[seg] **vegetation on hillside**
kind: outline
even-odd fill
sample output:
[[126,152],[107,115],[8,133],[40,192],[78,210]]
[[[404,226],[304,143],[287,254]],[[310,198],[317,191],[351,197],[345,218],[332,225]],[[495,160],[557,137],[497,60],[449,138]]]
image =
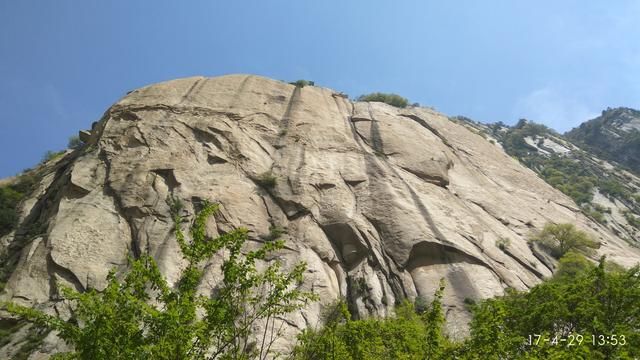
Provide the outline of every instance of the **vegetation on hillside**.
[[396,107],[403,108],[407,107],[409,103],[407,99],[399,95],[391,93],[384,93],[377,92],[369,94],[362,95],[356,100],[360,101],[371,102],[382,102]]
[[17,224],[18,218],[18,206],[25,196],[31,192],[35,182],[34,177],[26,174],[19,177],[15,181],[8,185],[0,187],[0,237],[5,235],[12,231]]
[[326,325],[319,329],[308,329],[301,334],[294,355],[295,359],[528,359],[632,359],[640,355],[640,296],[640,268],[636,267],[626,271],[611,265],[603,259],[596,265],[576,252],[569,252],[560,260],[557,275],[526,292],[508,290],[504,296],[468,304],[473,316],[469,337],[461,342],[450,339],[443,333],[444,316],[441,304],[442,286],[431,304],[423,313],[416,311],[417,307],[405,302],[397,308],[395,317],[384,319],[373,318],[357,320],[351,319],[343,303],[327,314]]
[[[573,199],[580,207],[585,215],[603,224],[607,222],[605,215],[610,214],[611,210],[593,202],[596,190],[611,200],[616,199],[636,213],[640,213],[640,196],[633,193],[620,175],[603,171],[602,164],[598,163],[586,153],[578,149],[572,149],[570,153],[564,154],[559,154],[545,147],[543,139],[548,137],[561,139],[561,136],[545,126],[521,119],[514,127],[507,127],[501,123],[492,124],[488,126],[488,133],[500,140],[505,151],[533,170],[548,183]],[[630,225],[640,229],[633,220],[626,219]],[[526,138],[536,142],[536,147],[527,142]],[[542,154],[538,148],[545,150],[550,154]]]
[[628,168],[640,175],[640,132],[636,129],[621,129],[620,125],[633,118],[640,119],[640,111],[628,108],[609,108],[602,112],[601,116],[586,122],[566,133],[566,136],[577,144],[603,159],[614,161]]
[[300,335],[298,344],[294,350],[293,359],[434,359],[441,358],[454,348],[455,344],[444,335],[443,328],[445,320],[441,303],[444,287],[443,282],[430,305],[422,308],[406,301],[397,307],[395,316],[384,319],[372,318],[358,320],[352,319],[345,302],[341,301],[335,306],[329,307],[325,313],[324,326],[318,329],[307,329]]
[[[107,287],[101,292],[91,288],[83,294],[69,288],[62,288],[63,297],[76,305],[70,321],[33,309],[12,304],[5,304],[9,312],[33,322],[38,326],[57,331],[62,339],[74,348],[74,352],[57,355],[59,359],[246,359],[274,357],[271,345],[280,336],[283,322],[280,317],[297,310],[316,299],[315,294],[300,289],[305,263],[298,263],[289,271],[282,271],[280,261],[273,260],[260,272],[257,264],[285,246],[281,240],[268,241],[256,250],[246,250],[247,229],[237,229],[213,239],[206,236],[206,221],[218,209],[215,205],[205,204],[194,220],[188,239],[181,227],[183,221],[181,203],[173,200],[175,235],[187,265],[175,287],[170,287],[152,257],[146,254],[130,262],[130,271],[120,280],[114,270],[109,274]],[[204,275],[203,265],[213,254],[224,254],[221,270],[222,279],[212,296],[197,292]],[[256,335],[253,328],[259,323],[267,330]],[[249,341],[254,334],[258,342]]]
[[578,252],[588,255],[594,255],[594,249],[598,248],[600,244],[591,238],[586,232],[579,230],[572,224],[558,224],[548,223],[541,231],[532,238],[532,242],[537,242],[549,251],[551,255],[559,259],[571,251]]
[[75,149],[80,149],[84,144],[84,143],[80,138],[78,135],[74,135],[68,138],[67,148],[77,150]]
[[535,171],[550,184],[569,196],[579,205],[590,203],[593,198],[593,191],[598,179],[589,171],[590,170],[571,158],[555,154],[548,156],[543,156],[538,153],[538,149],[524,141],[528,137],[532,139],[549,134],[555,134],[552,130],[543,125],[524,120],[520,120],[513,128],[509,128],[503,132],[496,131],[495,133],[501,140],[504,150],[509,154],[516,157],[527,166]]
[[302,88],[306,86],[313,86],[315,85],[314,81],[306,80],[302,79],[294,82],[289,82],[289,84],[293,85],[299,88]]
[[578,359],[631,359],[640,355],[640,309],[637,305],[640,300],[640,268],[636,267],[625,271],[609,266],[602,258],[597,267],[574,252],[569,252],[562,259],[556,276],[526,292],[508,291],[505,296],[483,301],[472,308],[473,316],[470,338],[462,345],[461,358],[476,359]]

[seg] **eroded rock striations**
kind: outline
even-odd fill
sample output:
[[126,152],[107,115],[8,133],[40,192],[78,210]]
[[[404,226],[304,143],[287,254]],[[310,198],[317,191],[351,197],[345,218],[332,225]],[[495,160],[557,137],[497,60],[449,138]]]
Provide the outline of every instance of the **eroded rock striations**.
[[[330,89],[311,86],[299,87],[256,76],[234,75],[213,78],[194,77],[156,84],[132,92],[110,108],[93,128],[84,148],[66,155],[48,170],[32,197],[23,205],[20,229],[2,239],[3,251],[20,257],[7,283],[4,299],[61,311],[55,286],[62,283],[80,289],[103,287],[109,268],[126,266],[128,254],[152,253],[170,282],[177,279],[183,265],[173,233],[167,196],[181,198],[192,215],[203,198],[221,203],[221,210],[209,224],[212,235],[238,226],[248,227],[252,241],[259,242],[273,225],[285,228],[287,249],[279,255],[287,265],[302,260],[307,262],[306,285],[320,294],[322,301],[287,319],[291,331],[318,324],[321,305],[343,296],[358,316],[386,316],[402,298],[432,297],[442,277],[447,281],[444,300],[450,333],[462,335],[468,318],[463,301],[500,295],[507,287],[526,289],[552,273],[549,262],[542,254],[534,254],[526,242],[530,235],[548,222],[571,222],[603,243],[598,253],[629,267],[640,260],[640,252],[598,224],[583,216],[572,200],[555,189],[486,140],[437,112],[422,108],[399,109],[382,103],[351,102]],[[219,276],[217,266],[209,266],[201,289],[210,292]],[[511,241],[503,251],[495,245],[501,237]],[[276,180],[268,186],[260,179],[267,174]]]

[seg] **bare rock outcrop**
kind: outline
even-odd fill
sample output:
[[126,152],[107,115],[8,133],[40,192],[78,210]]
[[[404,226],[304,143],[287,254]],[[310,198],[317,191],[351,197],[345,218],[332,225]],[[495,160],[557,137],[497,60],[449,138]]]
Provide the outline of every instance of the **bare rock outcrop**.
[[[308,86],[302,88],[257,76],[232,75],[215,78],[194,77],[152,85],[134,91],[112,106],[93,128],[84,148],[64,156],[43,180],[39,190],[25,205],[20,229],[4,239],[3,244],[19,244],[20,259],[7,284],[3,298],[35,306],[50,307],[56,304],[56,284],[62,283],[80,289],[104,287],[106,274],[113,267],[125,268],[127,255],[148,252],[156,258],[165,276],[175,282],[183,266],[172,230],[171,212],[165,200],[169,195],[182,199],[191,215],[203,198],[222,205],[211,226],[214,232],[241,226],[249,228],[252,241],[259,242],[274,224],[285,228],[287,249],[278,255],[287,265],[302,260],[307,262],[306,286],[320,294],[323,304],[344,296],[359,316],[386,316],[402,298],[432,297],[441,277],[447,281],[444,300],[450,334],[463,336],[468,317],[463,300],[484,298],[502,294],[505,288],[527,289],[552,274],[546,259],[534,255],[526,239],[547,222],[569,222],[590,233],[603,244],[598,252],[628,267],[640,261],[640,252],[581,214],[572,201],[488,141],[432,110],[420,108],[399,109],[382,103],[351,102],[330,89]],[[319,322],[320,302],[288,319],[291,333]],[[36,222],[43,227],[42,232],[26,238],[24,231]],[[215,284],[214,265],[203,286],[203,292]],[[264,173],[277,179],[271,188],[260,184]],[[495,245],[501,237],[511,240],[505,251]]]

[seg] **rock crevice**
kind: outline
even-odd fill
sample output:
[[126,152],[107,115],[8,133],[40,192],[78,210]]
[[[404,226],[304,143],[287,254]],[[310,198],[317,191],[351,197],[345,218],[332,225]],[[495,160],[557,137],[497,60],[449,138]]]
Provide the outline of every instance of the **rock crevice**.
[[[219,203],[222,209],[212,228],[219,233],[241,226],[248,227],[252,239],[258,240],[275,225],[286,228],[287,248],[277,255],[288,265],[303,260],[308,264],[304,287],[317,291],[323,301],[283,320],[294,332],[320,320],[321,306],[345,295],[356,316],[387,316],[403,298],[432,297],[442,277],[447,283],[443,300],[450,329],[463,329],[469,318],[463,302],[465,298],[479,299],[502,294],[506,286],[522,290],[548,276],[553,265],[530,250],[527,241],[531,233],[542,228],[546,222],[571,222],[603,242],[600,251],[626,266],[639,261],[640,252],[607,230],[573,210],[571,200],[513,160],[499,148],[442,115],[423,108],[400,109],[381,103],[350,102],[329,89],[312,86],[298,87],[257,76],[233,75],[210,79],[190,78],[160,83],[131,92],[108,110],[91,132],[89,146],[65,160],[69,166],[52,175],[52,188],[41,196],[35,207],[51,209],[38,216],[46,226],[41,245],[24,246],[3,298],[45,306],[56,302],[51,287],[61,282],[82,289],[103,287],[110,268],[125,269],[127,255],[152,254],[171,284],[178,280],[183,265],[173,233],[168,197],[181,198],[190,217],[195,213],[201,198]],[[495,245],[499,238],[508,238],[511,245],[506,253]],[[7,242],[17,242],[26,225],[36,222],[30,218]],[[278,346],[286,348],[295,337],[290,337]],[[214,288],[213,279],[201,286]]]

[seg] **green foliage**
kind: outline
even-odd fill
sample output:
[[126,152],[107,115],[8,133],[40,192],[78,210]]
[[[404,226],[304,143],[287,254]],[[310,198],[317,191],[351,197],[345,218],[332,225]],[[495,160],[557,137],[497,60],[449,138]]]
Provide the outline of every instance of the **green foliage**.
[[0,348],[11,342],[11,336],[21,328],[26,323],[17,321],[10,319],[2,319],[0,322]]
[[[537,152],[537,148],[528,144],[525,140],[526,137],[535,138],[549,133],[553,134],[554,132],[546,126],[521,119],[514,127],[509,129],[502,137],[503,147],[508,154],[521,158]],[[493,129],[499,130],[502,126],[497,126]]]
[[560,258],[566,254],[571,250],[591,255],[594,249],[599,248],[599,243],[594,240],[586,233],[578,229],[572,224],[559,224],[547,223],[541,232],[535,235],[531,240],[539,243],[546,248],[550,250],[551,254],[555,257]]
[[[36,328],[38,327],[30,326],[26,328],[26,337],[20,341],[20,343],[16,344],[18,348],[16,353],[12,357],[13,360],[26,360],[33,351],[41,345],[48,332],[46,329]],[[0,322],[0,348],[8,344],[13,340],[12,337],[15,333],[22,329],[27,324],[25,321],[21,321],[10,319],[2,319]]]
[[18,179],[11,184],[0,187],[0,237],[9,233],[16,227],[18,219],[18,206],[24,197],[32,191],[36,180],[32,175],[21,175]]
[[604,214],[612,212],[610,209],[606,209],[600,205],[596,204],[586,204],[580,207],[584,214],[598,222],[605,225],[607,221]]
[[[637,305],[640,300],[640,268],[636,267],[626,271],[607,271],[604,258],[598,266],[584,264],[573,254],[560,265],[567,271],[572,270],[534,287],[528,292],[509,291],[502,297],[483,301],[473,308],[473,318],[471,326],[471,337],[464,344],[463,359],[629,359],[640,356],[640,348],[636,345],[640,339],[640,309]],[[585,340],[580,346],[559,342],[557,346],[544,342],[528,345],[529,336],[538,334],[551,339],[556,336],[567,339],[571,336],[581,335]],[[625,337],[626,345],[591,345],[591,335]]]
[[559,259],[558,263],[558,267],[554,275],[556,277],[565,277],[572,278],[578,276],[583,273],[593,268],[593,264],[586,258],[581,254],[574,251],[568,251],[563,257]]
[[615,180],[611,179],[606,179],[608,180],[603,180],[598,183],[598,185],[600,192],[611,197],[617,197],[615,198],[625,199],[630,197],[630,192],[619,182]]
[[624,212],[623,210],[623,215],[627,222],[632,226],[637,229],[640,229],[640,218],[636,217],[634,214],[627,210],[625,210]]
[[390,93],[383,93],[378,92],[374,93],[362,95],[357,99],[358,101],[375,102],[382,102],[396,107],[403,108],[407,107],[409,103],[407,99],[396,94]]
[[69,137],[68,141],[67,148],[72,149],[77,149],[81,148],[84,144],[85,143],[81,140],[80,139],[78,135],[74,135],[70,137]]
[[421,314],[427,311],[429,303],[425,297],[420,295],[415,298],[414,303],[414,308],[417,314]]
[[273,189],[277,184],[277,180],[276,176],[274,176],[270,170],[259,175],[254,181],[259,185],[266,189]]
[[305,80],[301,79],[294,82],[292,82],[288,83],[297,87],[302,88],[306,86],[313,86],[315,85],[314,81]]
[[282,235],[287,233],[286,229],[280,226],[276,225],[273,225],[269,227],[269,234],[267,235],[261,236],[262,239],[266,241],[273,241],[279,239]]
[[293,359],[444,359],[448,359],[452,348],[452,342],[443,335],[444,317],[441,302],[444,288],[443,283],[437,291],[431,304],[420,314],[409,301],[404,301],[395,311],[396,315],[385,319],[371,318],[356,320],[352,320],[345,302],[341,301],[336,306],[330,307],[327,313],[324,327],[317,329],[307,329],[300,335],[298,344],[294,350]]
[[501,140],[504,149],[507,153],[538,173],[545,181],[569,196],[579,205],[588,204],[592,201],[594,189],[598,182],[598,178],[592,174],[591,170],[578,160],[582,156],[578,153],[574,154],[576,158],[555,154],[549,156],[538,153],[538,149],[526,142],[525,138],[529,137],[538,141],[538,146],[542,146],[543,136],[560,136],[552,130],[543,125],[524,120],[520,120],[515,126],[504,131],[504,124],[494,124],[490,126],[493,135]]
[[53,151],[49,150],[47,151],[46,151],[42,158],[41,163],[46,163],[53,160],[57,159],[62,156],[65,152],[66,151]]
[[501,237],[495,242],[496,245],[500,250],[505,251],[509,247],[511,243],[510,239]]
[[24,196],[25,195],[15,190],[10,186],[8,187],[0,187],[0,237],[12,231],[16,226],[18,219],[17,206]]
[[[491,135],[500,140],[505,151],[510,155],[534,171],[548,183],[573,199],[575,203],[579,205],[585,215],[602,224],[608,223],[605,214],[611,211],[593,203],[595,189],[611,199],[615,198],[637,213],[640,209],[640,195],[634,195],[628,184],[628,176],[621,172],[614,172],[610,176],[608,171],[604,171],[603,163],[592,158],[588,153],[574,148],[568,153],[558,154],[543,145],[546,137],[562,142],[561,136],[543,125],[533,123],[522,119],[514,127],[505,127],[502,123],[490,124],[487,128]],[[611,111],[616,114],[631,111],[630,109],[616,109]],[[625,148],[620,148],[619,154],[625,154],[632,153]],[[526,137],[537,143],[537,148],[526,141]],[[540,152],[538,148],[543,149],[552,154]],[[600,145],[606,146],[608,142],[604,141]]]
[[[268,242],[255,250],[244,249],[248,231],[240,228],[213,239],[206,236],[206,221],[217,209],[216,205],[206,204],[196,216],[189,232],[189,237],[182,231],[181,203],[173,199],[169,204],[174,212],[175,235],[187,265],[175,287],[170,287],[151,256],[145,255],[131,262],[129,271],[121,282],[114,271],[110,272],[106,288],[102,292],[93,289],[80,293],[68,288],[62,288],[63,297],[75,304],[74,316],[69,322],[36,310],[9,303],[6,307],[9,312],[45,328],[59,331],[59,336],[76,350],[63,356],[68,359],[241,359],[272,356],[271,345],[280,334],[278,317],[299,309],[317,297],[313,294],[299,289],[306,264],[298,263],[289,271],[282,271],[280,261],[271,261],[264,271],[258,271],[256,264],[265,260],[268,255],[283,248],[283,241]],[[221,252],[226,255],[221,267],[222,280],[212,295],[197,292],[203,276],[203,263],[213,255]],[[262,323],[266,332],[256,335],[259,343],[249,342],[254,325]]]
[[593,191],[598,179],[591,175],[580,163],[569,158],[554,155],[548,158],[539,158],[530,165],[540,169],[540,175],[550,184],[572,198],[578,205],[590,203],[593,198]]
[[609,108],[599,117],[584,123],[565,134],[570,139],[582,148],[587,149],[592,153],[603,159],[614,161],[619,164],[628,168],[632,171],[639,173],[640,169],[640,131],[634,130],[628,131],[621,128],[621,125],[627,123],[631,120],[640,118],[640,112],[629,108],[619,108],[611,109]]

